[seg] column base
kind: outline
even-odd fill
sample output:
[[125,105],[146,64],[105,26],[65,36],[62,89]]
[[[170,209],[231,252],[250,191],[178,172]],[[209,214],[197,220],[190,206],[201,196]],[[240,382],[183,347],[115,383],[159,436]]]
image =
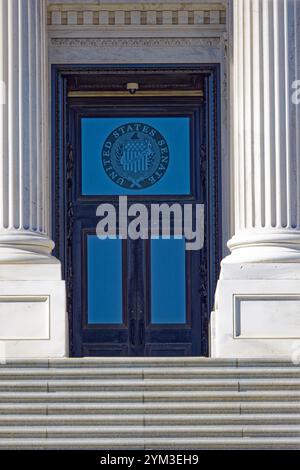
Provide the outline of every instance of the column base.
[[299,230],[271,229],[267,230],[259,229],[251,231],[247,230],[240,232],[229,240],[228,245],[232,253],[223,260],[222,264],[233,263],[276,263],[300,263],[300,234]]
[[57,262],[57,260],[51,256],[52,251],[54,248],[54,243],[47,235],[27,230],[6,230],[0,234],[0,264],[5,263],[31,264],[35,263],[48,264]]
[[278,264],[272,263],[238,263],[234,264],[223,264],[217,288],[215,308],[211,318],[211,332],[210,341],[212,357],[236,358],[275,357],[284,357],[292,360],[295,353],[300,350],[300,266],[293,263]]
[[53,358],[66,357],[68,353],[66,304],[65,299],[65,281],[0,281],[0,362],[10,358]]
[[1,237],[0,250],[0,362],[10,358],[14,359],[19,358],[53,358],[66,357],[68,353],[68,323],[67,319],[65,283],[62,279],[60,262],[47,251],[53,247],[53,242],[37,235],[36,239],[41,241],[40,245],[36,247],[28,241],[33,239],[28,237],[25,243],[15,245],[3,242],[3,237]]

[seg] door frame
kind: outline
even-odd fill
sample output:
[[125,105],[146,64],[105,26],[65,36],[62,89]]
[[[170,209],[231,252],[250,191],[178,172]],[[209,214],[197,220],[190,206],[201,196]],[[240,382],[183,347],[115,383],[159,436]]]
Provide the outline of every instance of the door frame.
[[220,147],[221,143],[220,94],[220,68],[219,64],[148,64],[115,65],[52,65],[51,96],[51,127],[52,149],[51,187],[52,193],[52,238],[55,243],[54,255],[62,262],[62,277],[66,280],[67,298],[67,306],[69,326],[69,346],[70,356],[74,356],[72,303],[73,293],[73,276],[72,269],[68,268],[67,260],[72,258],[72,207],[66,207],[67,193],[71,188],[73,165],[73,151],[68,141],[67,130],[67,81],[70,76],[81,74],[91,74],[116,73],[119,69],[125,74],[128,70],[132,73],[136,70],[140,73],[144,71],[159,73],[163,71],[186,72],[194,71],[202,75],[204,80],[204,97],[206,109],[206,141],[201,150],[207,157],[207,166],[204,184],[206,193],[207,217],[206,222],[210,228],[210,239],[205,241],[207,248],[207,263],[204,263],[201,274],[204,280],[208,279],[208,285],[204,282],[200,284],[199,291],[204,303],[202,320],[203,324],[202,335],[199,339],[204,356],[208,356],[209,352],[208,340],[210,313],[213,308],[214,295],[220,268],[222,239],[221,202],[221,156]]

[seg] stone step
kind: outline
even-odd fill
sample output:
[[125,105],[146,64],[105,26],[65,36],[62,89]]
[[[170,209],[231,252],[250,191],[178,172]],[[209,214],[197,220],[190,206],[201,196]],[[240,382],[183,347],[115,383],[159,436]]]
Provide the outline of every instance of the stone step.
[[300,436],[300,427],[293,425],[235,425],[201,425],[161,425],[157,426],[149,424],[146,426],[141,425],[105,426],[90,425],[88,426],[53,426],[0,426],[0,438],[22,438],[31,437],[42,438],[73,437],[77,438],[116,437],[159,437],[164,438],[165,436],[172,437],[220,437],[224,436],[229,437],[257,437],[261,436],[265,437],[295,437]]
[[296,414],[256,414],[252,415],[242,414],[201,414],[196,414],[103,414],[93,415],[89,414],[77,415],[54,415],[38,414],[30,415],[26,414],[18,415],[14,414],[2,415],[0,419],[0,427],[9,426],[54,426],[60,425],[85,426],[112,426],[117,425],[121,426],[134,425],[168,425],[172,426],[177,425],[241,425],[275,425],[279,426],[284,425],[300,425],[300,413]]
[[226,358],[190,357],[87,357],[85,358],[71,358],[49,359],[6,359],[5,363],[1,363],[1,367],[33,368],[42,368],[63,367],[67,368],[78,367],[116,367],[114,366],[127,368],[134,367],[159,367],[164,366],[169,368],[175,366],[191,367],[195,366],[208,367],[223,367],[227,366],[238,367],[273,367],[288,367],[297,368],[297,365],[293,364],[290,357],[269,359],[259,358],[244,359]]
[[122,449],[213,449],[222,448],[289,449],[300,448],[300,368],[292,365],[289,361],[247,360],[214,360],[201,358],[130,358],[90,358],[41,361],[12,361],[0,366],[0,449]]
[[300,443],[299,437],[263,437],[257,438],[231,437],[221,436],[223,437],[203,438],[196,437],[180,438],[173,437],[171,438],[122,438],[118,437],[112,438],[94,438],[90,437],[84,438],[77,438],[73,437],[69,438],[24,438],[0,439],[0,449],[26,449],[31,450],[44,449],[77,450],[81,449],[90,450],[122,450],[126,449],[130,450],[134,449],[149,450],[166,450],[193,449],[197,450],[208,449],[272,449],[276,450],[285,449],[299,449]]
[[0,366],[0,380],[47,380],[74,379],[79,378],[83,381],[97,379],[106,380],[119,379],[133,380],[142,379],[178,380],[195,379],[215,379],[213,380],[248,378],[255,379],[290,379],[300,379],[300,367],[279,367],[275,369],[271,367],[251,367],[237,368],[233,367],[227,368],[215,367],[179,367],[161,368],[149,367],[145,369],[137,367],[122,368],[118,367],[114,368],[101,368],[103,367],[78,368],[73,367],[67,368],[55,368],[51,369],[47,368],[11,368]]
[[[71,403],[44,403],[39,404],[35,403],[0,403],[0,415],[11,414],[29,414],[69,415],[94,414],[105,414],[110,413],[119,414],[123,416],[138,413],[142,415],[145,413],[167,413],[171,414],[178,413],[195,413],[199,412],[216,414],[233,413],[240,413],[240,404],[238,403],[180,403],[127,403],[119,402],[115,403]],[[291,405],[287,408],[283,406],[287,413],[294,413],[299,411],[298,403]],[[281,404],[278,403],[274,405],[280,412]],[[270,404],[262,402],[262,406],[266,406]],[[273,413],[274,406],[269,410]]]
[[[216,390],[220,389],[225,390],[238,390],[238,380],[202,380],[192,379],[188,381],[180,380],[156,380],[150,379],[142,380],[101,380],[100,378],[97,380],[59,380],[37,381],[31,380],[15,381],[6,381],[0,380],[0,392],[8,390],[15,391],[44,391],[46,392],[65,391],[69,392],[74,391],[96,391],[115,390],[119,391],[134,390],[150,390],[154,389],[161,390],[169,389],[176,390],[191,390],[195,389],[204,390],[209,389]],[[299,388],[300,390],[300,381]]]
[[263,379],[259,380],[255,378],[251,379],[225,379],[215,380],[199,379],[179,380],[172,379],[166,380],[157,379],[131,380],[101,380],[100,378],[96,380],[82,380],[78,379],[60,380],[44,380],[40,381],[32,380],[0,380],[0,392],[11,391],[38,391],[43,392],[70,391],[101,391],[118,389],[118,391],[135,390],[228,390],[236,390],[240,391],[255,390],[300,390],[300,379]]
[[143,415],[145,413],[153,414],[164,413],[174,414],[191,413],[199,413],[217,415],[221,415],[231,413],[238,414],[243,413],[248,415],[260,413],[269,414],[294,414],[300,412],[300,405],[299,400],[284,402],[280,401],[240,402],[182,402],[178,403],[174,402],[136,403],[125,402],[109,403],[104,402],[98,403],[37,403],[27,402],[17,403],[0,403],[0,415],[11,414],[41,414],[58,415],[107,414],[111,413],[129,416],[138,413]]
[[[231,366],[237,367],[238,363],[238,359],[224,358],[190,357],[91,357],[75,358],[71,358],[41,359],[15,359],[7,358],[1,367],[10,367],[25,368],[29,367],[40,368],[62,367],[66,368],[79,367],[115,367],[115,366],[128,368],[133,367],[141,367],[165,365],[167,368],[177,364],[191,367],[194,365],[200,364],[204,366],[222,367],[227,364]],[[292,364],[290,360],[280,360],[280,364],[288,365]],[[256,361],[260,364],[264,364],[266,361],[262,361],[259,359]]]
[[10,393],[0,392],[0,402],[4,403],[15,402],[47,402],[51,403],[68,402],[75,402],[88,403],[95,402],[117,403],[121,401],[141,403],[148,402],[164,402],[199,401],[203,402],[248,401],[283,401],[287,402],[292,401],[298,401],[300,406],[300,391],[268,391],[264,390],[260,391],[212,391],[179,391],[167,390],[165,391],[127,391],[77,392],[73,391],[65,392],[16,392],[10,391]]

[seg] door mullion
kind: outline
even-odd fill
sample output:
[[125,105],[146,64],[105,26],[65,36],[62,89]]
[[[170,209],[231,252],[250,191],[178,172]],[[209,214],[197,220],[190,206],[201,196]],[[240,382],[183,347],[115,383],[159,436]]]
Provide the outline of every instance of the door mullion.
[[149,241],[140,239],[136,241],[136,255],[137,277],[137,293],[136,291],[137,299],[137,352],[139,356],[145,356],[146,332],[146,315],[147,299],[146,276],[146,245]]
[[128,327],[128,347],[130,356],[137,356],[136,346],[137,348],[137,298],[136,294],[137,288],[136,260],[136,249],[135,242],[129,238],[127,241],[127,283],[128,287],[127,292],[127,305],[128,313],[127,311]]

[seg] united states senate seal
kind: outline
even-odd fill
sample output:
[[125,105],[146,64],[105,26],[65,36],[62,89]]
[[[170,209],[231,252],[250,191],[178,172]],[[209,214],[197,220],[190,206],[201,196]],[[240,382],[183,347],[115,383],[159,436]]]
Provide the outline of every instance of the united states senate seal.
[[102,150],[102,161],[103,167],[107,175],[113,182],[122,187],[128,189],[143,189],[153,185],[159,181],[165,174],[169,163],[169,148],[166,139],[158,130],[151,126],[143,123],[136,122],[122,125],[111,132],[105,140]]

